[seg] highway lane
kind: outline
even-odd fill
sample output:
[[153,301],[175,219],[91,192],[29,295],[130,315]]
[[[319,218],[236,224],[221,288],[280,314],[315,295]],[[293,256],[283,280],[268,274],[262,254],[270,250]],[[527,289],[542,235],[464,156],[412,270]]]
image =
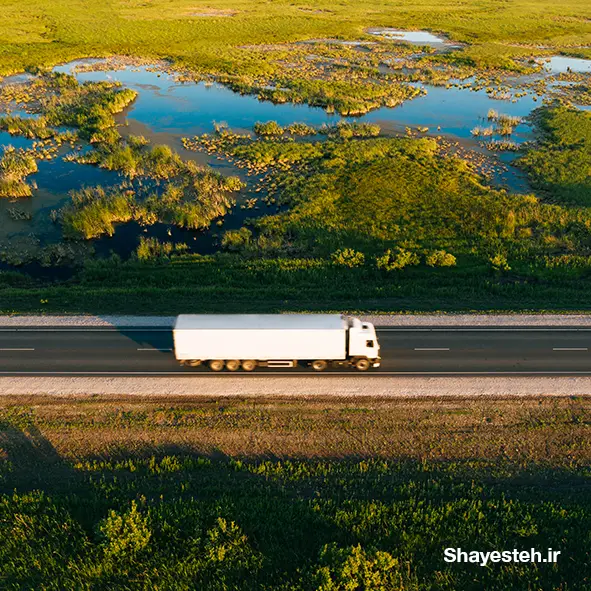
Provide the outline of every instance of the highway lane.
[[[463,327],[423,327],[419,328],[377,327],[383,361],[381,368],[367,372],[367,376],[425,375],[591,375],[591,328],[527,327]],[[171,330],[166,328],[66,328],[29,327],[25,328],[0,328],[0,376],[30,375],[204,375],[221,375],[204,368],[187,368],[179,366],[174,357]],[[317,374],[308,368],[274,370],[260,368],[250,375],[272,374],[300,376],[304,373]],[[328,370],[321,375],[360,375],[355,370]]]

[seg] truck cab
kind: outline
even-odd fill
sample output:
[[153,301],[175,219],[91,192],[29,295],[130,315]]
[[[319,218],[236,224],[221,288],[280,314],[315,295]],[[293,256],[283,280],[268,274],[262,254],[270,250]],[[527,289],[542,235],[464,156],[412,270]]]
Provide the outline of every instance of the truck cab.
[[372,367],[379,367],[381,359],[380,356],[380,349],[376,334],[375,328],[372,323],[362,321],[357,318],[348,318],[349,330],[349,338],[348,351],[350,359],[365,358],[369,360]]

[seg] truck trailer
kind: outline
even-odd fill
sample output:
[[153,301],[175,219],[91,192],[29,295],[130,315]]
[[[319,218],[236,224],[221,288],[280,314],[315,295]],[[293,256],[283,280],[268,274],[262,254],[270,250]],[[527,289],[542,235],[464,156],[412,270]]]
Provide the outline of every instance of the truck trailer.
[[357,318],[333,314],[240,314],[222,315],[212,314],[194,315],[178,315],[173,331],[175,357],[182,365],[193,367],[205,364],[213,371],[236,370],[252,371],[258,367],[293,368],[299,365],[310,366],[316,371],[322,371],[329,367],[354,367],[361,372],[380,365],[380,350],[374,326]]

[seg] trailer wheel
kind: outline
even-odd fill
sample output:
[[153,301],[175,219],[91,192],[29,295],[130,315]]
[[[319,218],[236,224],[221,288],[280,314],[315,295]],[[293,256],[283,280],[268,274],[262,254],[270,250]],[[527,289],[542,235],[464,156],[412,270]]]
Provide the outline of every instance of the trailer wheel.
[[202,361],[200,360],[187,360],[183,363],[186,365],[190,367],[196,367],[200,365],[201,365]]
[[223,370],[224,366],[224,361],[222,360],[211,360],[209,363],[209,368],[213,371],[218,372]]
[[370,367],[371,365],[369,360],[364,358],[362,358],[357,360],[355,364],[355,368],[360,371],[367,371]]
[[328,366],[328,362],[324,360],[314,360],[311,365],[314,370],[320,372],[320,371],[324,371]]
[[257,366],[257,362],[254,360],[244,360],[241,365],[243,370],[249,372],[253,371]]
[[240,368],[240,364],[241,365],[239,360],[228,360],[226,363],[226,369],[229,371],[236,371]]

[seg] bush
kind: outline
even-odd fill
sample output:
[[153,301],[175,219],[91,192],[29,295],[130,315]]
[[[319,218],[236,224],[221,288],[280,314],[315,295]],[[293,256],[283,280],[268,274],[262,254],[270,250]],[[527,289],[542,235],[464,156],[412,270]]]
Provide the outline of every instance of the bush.
[[284,129],[275,121],[270,121],[265,123],[263,122],[258,122],[252,127],[256,135],[263,136],[276,136],[284,134]]
[[437,250],[430,253],[426,255],[426,265],[433,267],[447,267],[456,265],[456,257],[450,253],[449,253],[444,250]]
[[489,258],[489,262],[491,263],[492,267],[495,271],[509,271],[511,268],[508,263],[506,256],[502,254],[497,254]]
[[311,126],[304,123],[296,123],[298,122],[292,124],[287,127],[287,131],[292,135],[304,136],[315,135],[317,132],[315,128]]
[[378,124],[340,121],[335,125],[329,125],[325,124],[320,128],[320,132],[331,137],[338,137],[342,139],[375,137],[379,136],[381,129]]
[[105,550],[108,555],[120,557],[132,557],[147,546],[151,537],[151,533],[147,525],[147,519],[138,511],[136,502],[132,501],[130,510],[122,515],[113,510],[109,511],[109,516],[101,522],[98,529],[105,539]]
[[26,197],[31,196],[32,192],[30,186],[24,182],[25,177],[38,171],[37,163],[34,157],[30,154],[22,150],[16,150],[11,147],[7,147],[0,159],[0,197]]
[[402,575],[399,561],[388,552],[380,551],[367,552],[359,545],[347,548],[340,548],[333,542],[324,546],[320,553],[320,566],[312,576],[314,588],[320,591],[354,591],[358,590],[375,591],[415,588],[406,586],[408,575]]
[[418,265],[420,261],[419,256],[415,253],[399,247],[396,247],[394,250],[388,249],[383,255],[376,258],[377,267],[386,271],[400,270],[408,266]]
[[348,267],[350,268],[362,266],[365,261],[365,255],[361,252],[356,251],[350,248],[346,248],[344,249],[340,249],[331,254],[331,259],[333,264]]

